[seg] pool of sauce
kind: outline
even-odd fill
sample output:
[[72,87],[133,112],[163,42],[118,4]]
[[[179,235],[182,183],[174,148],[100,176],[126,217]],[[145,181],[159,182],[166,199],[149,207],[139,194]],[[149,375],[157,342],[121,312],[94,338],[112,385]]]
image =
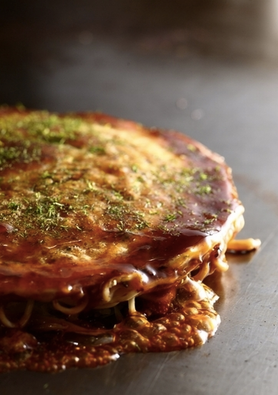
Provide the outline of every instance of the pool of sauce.
[[[178,287],[174,286],[172,290],[167,289],[167,297],[163,298],[163,292],[157,295],[158,304],[156,308],[160,311],[166,310],[165,314],[153,311],[150,317],[148,317],[149,312],[142,302],[141,306],[143,313],[138,312],[132,316],[122,312],[121,322],[117,322],[115,316],[102,318],[102,324],[98,326],[97,321],[101,318],[88,315],[80,318],[69,317],[65,319],[51,317],[47,314],[43,317],[42,308],[38,316],[34,315],[25,329],[12,329],[0,328],[0,372],[22,369],[45,372],[56,372],[75,367],[86,367],[91,368],[104,365],[116,360],[123,354],[138,352],[156,352],[180,350],[201,345],[215,332],[220,322],[219,317],[213,308],[214,296],[213,291],[208,291],[206,300],[198,300],[190,288],[184,286]],[[137,305],[140,306],[140,299]]]

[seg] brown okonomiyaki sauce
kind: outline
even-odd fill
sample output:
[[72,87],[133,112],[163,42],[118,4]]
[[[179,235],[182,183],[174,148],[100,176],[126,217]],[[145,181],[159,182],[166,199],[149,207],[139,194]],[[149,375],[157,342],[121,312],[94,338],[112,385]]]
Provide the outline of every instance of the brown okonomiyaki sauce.
[[[202,283],[193,281],[193,276],[198,274],[198,264],[193,261],[187,271],[191,271],[192,279],[187,278],[183,281],[176,280],[171,284],[158,286],[148,293],[137,297],[135,301],[136,311],[130,313],[127,302],[123,302],[114,307],[96,310],[88,308],[78,314],[65,314],[54,309],[51,303],[35,302],[32,312],[32,316],[23,328],[5,328],[0,325],[0,372],[23,369],[45,372],[56,372],[75,367],[84,367],[91,368],[104,365],[116,360],[122,355],[129,353],[145,352],[167,352],[186,349],[203,345],[216,331],[220,322],[220,318],[213,306],[218,297],[211,289]],[[144,267],[144,274],[150,283],[153,277],[173,276],[172,270],[163,267],[163,260],[179,250],[179,243],[173,243],[161,254],[161,248],[157,248],[157,262],[150,263]],[[5,316],[13,322],[19,322],[27,302],[15,295],[8,297],[5,306]],[[26,287],[33,282],[34,278],[23,276]],[[198,231],[191,241],[196,244],[200,239],[200,235]],[[207,259],[211,261],[216,257],[218,253],[215,249]],[[98,298],[100,290],[96,288],[92,293],[92,297]],[[127,264],[121,270],[128,271]],[[50,287],[54,279],[48,279]],[[136,288],[139,284],[133,283],[132,287]]]
[[23,369],[52,372],[74,367],[92,367],[104,365],[124,354],[134,352],[151,352],[179,350],[202,345],[217,330],[220,319],[213,306],[218,296],[202,282],[208,275],[228,269],[225,256],[227,248],[238,250],[256,249],[260,242],[251,240],[238,244],[233,239],[243,226],[243,208],[232,180],[231,171],[222,158],[188,137],[173,131],[166,132],[100,114],[79,114],[59,115],[41,111],[0,108],[0,371]]
[[[67,317],[67,320],[49,307],[51,318],[47,310],[48,306],[37,304],[33,313],[32,318],[24,329],[0,329],[0,371],[6,371],[22,369],[50,372],[60,371],[72,367],[94,367],[104,365],[117,359],[123,354],[138,352],[155,352],[181,350],[202,345],[206,340],[217,328],[220,320],[209,299],[213,291],[208,291],[208,300],[194,300],[194,290],[190,291],[184,287],[178,288],[174,285],[153,295],[151,305],[138,297],[138,312],[132,316],[128,314],[126,306],[118,306],[117,314],[105,311],[83,313],[78,317]],[[157,299],[159,312],[149,311],[154,308]],[[16,309],[17,302],[9,304],[13,309],[13,316]],[[162,315],[161,311],[168,311]],[[144,313],[140,313],[140,307]]]
[[[66,315],[54,309],[51,303],[35,302],[31,317],[24,328],[5,328],[0,325],[0,372],[21,369],[50,372],[59,371],[73,367],[94,367],[104,365],[119,358],[123,354],[134,352],[151,352],[180,350],[201,345],[216,331],[220,321],[219,316],[212,307],[216,297],[212,290],[203,285],[196,286],[191,279],[182,284],[179,280],[172,283],[156,287],[155,290],[136,298],[136,312],[130,315],[127,303],[123,302],[113,308],[94,310],[88,309],[79,314]],[[163,262],[180,251],[181,235],[170,242],[162,232],[156,238],[156,243],[152,243],[152,253],[148,244],[143,245],[140,240],[140,248],[133,255],[133,263],[139,251],[147,250],[149,255],[143,254],[142,258],[148,263],[143,269],[147,283],[155,279],[174,276],[170,269],[163,266]],[[12,322],[19,322],[27,302],[15,295],[1,298],[5,305],[5,316]],[[38,288],[41,280],[38,276],[24,275],[20,287],[26,288],[35,281]],[[189,245],[198,243],[204,236],[197,232],[191,232],[191,237],[186,236]],[[43,278],[44,287],[55,285],[59,289],[58,282],[62,282],[57,273],[57,278]],[[32,247],[24,245],[18,256],[13,256],[14,261],[26,253],[32,254]],[[96,301],[101,293],[100,288],[85,291],[90,293]],[[127,272],[132,269],[127,264],[121,266],[121,272]],[[188,271],[199,264],[192,262]],[[132,287],[137,288],[140,284],[133,283]],[[161,248],[162,241],[165,248]],[[175,273],[176,279],[180,275]],[[37,248],[34,242],[33,249]],[[80,277],[79,271],[77,281]]]

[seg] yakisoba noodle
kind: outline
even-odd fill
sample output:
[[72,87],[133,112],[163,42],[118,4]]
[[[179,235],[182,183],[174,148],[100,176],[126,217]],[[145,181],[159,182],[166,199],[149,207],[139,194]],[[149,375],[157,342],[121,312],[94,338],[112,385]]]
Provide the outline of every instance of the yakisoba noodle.
[[16,322],[11,322],[7,317],[5,313],[5,308],[4,306],[0,306],[0,319],[3,325],[8,328],[23,328],[28,322],[31,316],[34,304],[34,300],[28,300],[26,303],[25,309],[23,310],[23,314],[21,318]]
[[2,370],[25,369],[48,371],[60,370],[69,367],[92,367],[106,364],[126,352],[170,351],[201,345],[217,330],[221,319],[212,306],[218,297],[202,280],[216,271],[223,272],[228,269],[225,254],[227,250],[245,252],[258,248],[260,243],[257,239],[234,240],[244,224],[243,209],[232,180],[231,171],[222,158],[188,137],[173,131],[166,132],[100,114],[76,114],[62,115],[18,109],[2,108],[0,112],[0,179],[1,183],[0,222],[0,365]]
[[[209,274],[215,270],[225,272],[228,268],[224,252],[219,256],[211,258],[208,261],[203,259],[207,252],[211,252],[215,246],[210,245],[205,241],[202,246],[194,247],[184,253],[185,256],[180,256],[176,262],[169,263],[175,268],[181,268],[179,266],[190,267],[189,259],[193,261],[197,260],[203,263],[199,265],[198,273],[192,277],[194,281],[203,281]],[[104,284],[102,293],[103,297],[103,305],[96,308],[106,308],[113,307],[124,301],[129,301],[129,313],[136,313],[135,302],[136,293],[133,291],[129,293],[123,291],[123,283],[125,284],[136,277],[143,283],[146,276],[137,271],[126,276],[114,277]],[[235,224],[235,230],[232,225],[228,225],[229,231],[226,235],[220,235],[219,242],[215,244],[220,251],[225,251],[228,249],[235,251],[249,251],[258,248],[261,243],[257,240],[251,239],[240,240],[230,239],[236,229],[239,229],[238,223],[243,224],[242,208],[240,209]],[[4,306],[0,306],[0,319],[3,325],[9,328],[23,328],[28,322],[32,313],[34,301],[28,300],[23,315],[18,322],[13,323],[6,317],[5,313]],[[75,315],[80,313],[85,309],[88,304],[89,299],[89,295],[84,295],[77,305],[70,306],[70,302],[66,305],[66,300],[63,301],[55,300],[52,303],[55,309],[67,315]],[[177,281],[175,277],[171,279],[169,277],[164,279],[156,280],[149,288],[153,288],[164,283],[168,284]],[[201,255],[205,250],[205,254]],[[181,277],[178,281],[182,281]],[[224,233],[224,228],[221,232]]]
[[55,300],[52,302],[55,309],[67,315],[75,315],[81,313],[86,307],[88,303],[88,297],[86,294],[82,299],[78,305],[70,306],[64,306],[59,300]]

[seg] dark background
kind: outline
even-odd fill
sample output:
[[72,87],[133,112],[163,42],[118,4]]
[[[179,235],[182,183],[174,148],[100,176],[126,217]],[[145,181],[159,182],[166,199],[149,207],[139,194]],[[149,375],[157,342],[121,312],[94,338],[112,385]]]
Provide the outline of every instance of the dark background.
[[92,370],[75,370],[55,375],[21,372],[0,374],[0,395],[13,394],[85,395],[93,393],[146,395],[187,394],[226,395],[277,394],[278,380],[278,346],[277,245],[278,187],[277,164],[278,128],[278,0],[160,0],[94,0],[6,1],[0,1],[0,103],[12,105],[21,103],[30,108],[57,111],[101,111],[140,122],[148,126],[177,129],[202,142],[225,157],[233,172],[240,196],[246,208],[246,225],[241,236],[261,238],[263,247],[253,256],[230,258],[230,271],[223,276],[216,285],[221,297],[217,307],[223,321],[215,337],[200,349],[166,354],[128,355],[108,367]]

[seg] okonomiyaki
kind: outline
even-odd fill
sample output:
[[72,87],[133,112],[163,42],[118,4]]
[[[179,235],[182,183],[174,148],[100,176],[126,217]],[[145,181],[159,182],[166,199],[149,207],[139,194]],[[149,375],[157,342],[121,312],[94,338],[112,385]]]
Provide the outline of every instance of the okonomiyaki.
[[223,272],[228,269],[225,254],[227,250],[253,250],[261,244],[258,240],[236,241],[235,237],[244,225],[243,208],[232,179],[231,170],[225,163],[223,158],[192,139],[178,132],[147,128],[136,123],[97,113],[60,114],[16,108],[2,107],[0,111],[0,343],[0,370],[24,369],[52,371],[73,367],[92,367],[105,364],[128,352],[169,351],[201,345],[217,330],[220,319],[213,306],[218,296],[202,281],[215,271]]

